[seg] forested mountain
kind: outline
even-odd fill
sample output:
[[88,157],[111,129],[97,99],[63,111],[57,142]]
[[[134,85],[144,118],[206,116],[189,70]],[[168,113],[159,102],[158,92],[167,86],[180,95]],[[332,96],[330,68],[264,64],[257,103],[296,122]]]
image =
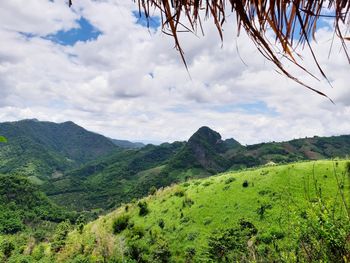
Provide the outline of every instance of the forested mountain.
[[118,149],[109,139],[101,135],[90,132],[77,125],[72,122],[65,122],[60,124],[49,122],[41,122],[34,119],[32,120],[25,120],[14,122],[10,122],[0,123],[0,134],[6,137],[8,141],[6,144],[0,144],[0,173],[18,173],[29,176],[35,176],[41,179],[46,179],[46,177],[57,177],[61,176],[63,172],[69,169],[76,168],[87,162],[110,153]]
[[[158,245],[167,242],[169,257],[179,261],[188,256],[183,254],[185,248],[172,243],[174,231],[189,226],[182,241],[199,253],[196,259],[217,256],[217,251],[208,251],[205,245],[218,237],[213,231],[208,237],[203,228],[223,226],[229,221],[220,221],[218,205],[225,208],[227,218],[234,218],[238,223],[235,210],[252,218],[259,234],[249,237],[260,241],[254,244],[257,249],[271,249],[271,242],[264,243],[265,235],[270,240],[275,234],[274,230],[265,233],[261,220],[270,209],[277,217],[280,208],[272,211],[272,205],[284,190],[285,180],[292,169],[296,175],[287,178],[299,187],[297,191],[288,189],[290,194],[297,193],[296,203],[304,198],[305,190],[298,186],[312,173],[312,163],[273,167],[265,166],[298,161],[346,157],[350,151],[350,136],[317,137],[244,146],[234,139],[223,140],[220,134],[207,127],[202,127],[191,136],[187,142],[164,143],[160,145],[132,146],[118,147],[108,138],[88,131],[71,122],[58,124],[33,120],[0,123],[0,131],[9,141],[0,144],[0,171],[7,175],[0,175],[0,245],[0,259],[8,259],[15,255],[28,258],[43,258],[48,255],[58,261],[55,252],[61,257],[75,258],[69,252],[73,242],[68,235],[70,230],[76,229],[72,236],[85,234],[88,239],[79,241],[82,247],[88,247],[89,240],[94,240],[95,230],[114,231],[106,235],[111,240],[119,237],[120,225],[125,224],[112,214],[106,217],[106,221],[94,223],[92,232],[84,231],[84,223],[125,203],[132,202],[117,212],[130,217],[126,238],[128,253],[120,255],[137,261],[142,253],[144,262],[152,262],[158,250]],[[332,177],[331,163],[327,162],[317,174],[326,192],[335,193],[337,189],[328,189],[328,178]],[[144,227],[158,224],[161,230],[154,229],[146,234],[133,224],[139,220],[142,208],[152,213],[152,217],[146,217]],[[341,161],[341,186],[347,184],[345,174],[350,171],[349,162]],[[149,210],[143,201],[138,202],[134,200],[148,195],[161,197],[150,203]],[[247,170],[232,177],[232,171],[248,168],[261,165],[261,170]],[[134,243],[135,239],[134,232],[140,230],[147,239]],[[277,250],[271,254],[261,251],[257,255],[278,259],[279,255]],[[208,178],[203,181],[187,180],[212,176],[224,172],[229,172],[223,177]],[[164,240],[158,240],[154,233],[167,230]],[[185,181],[180,188],[176,186],[161,192],[156,190]],[[153,238],[160,242],[146,250],[148,240]],[[282,238],[277,243],[287,250],[288,241]],[[79,256],[88,258],[91,253],[82,249]],[[197,237],[192,237],[191,227],[199,229]],[[198,237],[201,245],[197,246],[190,243]],[[5,245],[11,246],[11,254],[2,249]],[[237,201],[231,206],[225,203],[230,198]],[[7,242],[12,234],[18,244]],[[279,208],[290,199],[280,199]],[[105,246],[94,243],[93,247],[101,249]],[[242,194],[249,185],[250,193]],[[244,237],[239,237],[241,242],[248,242]],[[187,214],[193,205],[193,214]],[[242,231],[240,226],[233,231]],[[130,254],[133,248],[136,254]],[[335,162],[334,168],[340,164]],[[279,233],[287,233],[282,229]],[[24,253],[22,247],[27,247]],[[294,255],[303,258],[301,254]],[[257,187],[264,180],[264,184]],[[197,218],[204,219],[197,222]],[[97,237],[105,241],[104,237]]]
[[43,186],[48,195],[58,203],[75,209],[110,208],[131,200],[146,195],[152,187],[158,188],[166,186],[192,178],[200,178],[226,171],[274,163],[285,163],[303,160],[312,160],[346,156],[350,151],[350,136],[318,137],[294,140],[287,142],[276,142],[245,146],[233,139],[222,140],[220,134],[207,127],[202,127],[193,134],[187,142],[165,143],[159,146],[149,145],[141,149],[121,151],[97,161],[92,162],[78,169],[68,172],[64,176],[51,180]]
[[[273,142],[244,146],[233,139],[223,140],[220,134],[207,127],[202,127],[191,136],[187,142],[164,143],[158,146],[152,145],[143,146],[126,141],[113,140],[98,134],[90,132],[71,122],[60,123],[42,122],[35,120],[25,120],[16,122],[0,123],[0,133],[8,139],[8,143],[0,144],[0,173],[27,175],[32,182],[41,185],[42,189],[54,200],[60,204],[76,210],[81,210],[97,208],[111,208],[135,198],[139,198],[147,194],[152,187],[158,188],[186,180],[190,178],[201,178],[222,172],[267,164],[292,162],[302,160],[312,160],[339,157],[345,157],[350,151],[350,136],[317,137],[293,140],[286,142]],[[115,146],[119,143],[122,147]]]

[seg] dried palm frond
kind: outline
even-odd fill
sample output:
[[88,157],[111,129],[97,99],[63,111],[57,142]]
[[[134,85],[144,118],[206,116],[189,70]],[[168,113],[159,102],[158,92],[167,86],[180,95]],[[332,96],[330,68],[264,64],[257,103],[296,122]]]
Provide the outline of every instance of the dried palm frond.
[[[346,48],[345,40],[350,40],[350,37],[343,37],[341,29],[341,24],[349,25],[349,19],[350,1],[346,0],[317,0],[313,1],[303,0],[244,0],[240,1],[234,0],[137,0],[140,12],[144,12],[149,19],[152,10],[156,9],[160,10],[162,23],[163,32],[172,36],[175,42],[175,46],[178,50],[187,69],[184,53],[179,40],[178,33],[183,30],[184,24],[185,23],[190,25],[185,28],[195,33],[199,29],[203,32],[201,20],[204,18],[212,18],[222,41],[223,37],[223,31],[222,27],[226,20],[227,12],[236,14],[238,30],[238,35],[242,27],[261,53],[269,60],[273,62],[283,74],[309,89],[318,93],[323,96],[327,95],[307,85],[289,73],[285,68],[282,63],[278,53],[274,47],[279,45],[282,51],[282,55],[293,63],[313,76],[308,70],[301,66],[295,57],[295,47],[300,44],[309,48],[316,64],[322,76],[327,79],[326,75],[319,64],[310,44],[311,39],[315,37],[315,32],[319,25],[319,19],[324,16],[333,19],[334,32],[340,39],[348,61],[350,62],[350,58]],[[270,28],[273,32],[275,37],[276,43],[271,43],[266,33]],[[328,11],[329,15],[325,15],[325,11]]]

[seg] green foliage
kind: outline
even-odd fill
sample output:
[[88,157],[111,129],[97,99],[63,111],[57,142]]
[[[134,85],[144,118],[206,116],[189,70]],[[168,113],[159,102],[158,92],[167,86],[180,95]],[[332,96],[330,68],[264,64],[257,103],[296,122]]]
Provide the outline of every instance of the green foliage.
[[12,253],[15,248],[15,246],[11,241],[4,239],[6,240],[3,240],[0,244],[0,249],[1,253],[5,256],[5,260],[6,259],[10,257]]
[[225,180],[225,184],[229,184],[237,180],[233,177],[229,177],[229,178]]
[[256,228],[252,223],[248,222],[241,223],[239,227],[235,228],[224,229],[219,231],[214,232],[208,239],[208,253],[210,258],[219,262],[241,262],[246,260],[246,256],[248,253],[247,242],[252,236],[256,234]]
[[139,216],[146,216],[149,212],[148,205],[146,201],[140,201],[139,203],[138,201],[139,212]]
[[249,186],[249,182],[246,180],[245,179],[242,185],[245,189],[246,188]]
[[345,220],[338,216],[333,215],[330,209],[326,207],[320,209],[316,206],[310,209],[306,219],[300,223],[301,233],[299,240],[301,248],[299,256],[302,257],[306,257],[313,262],[319,261],[338,262],[347,262],[350,258],[350,246],[349,242],[350,224],[349,219]]
[[128,215],[120,215],[122,216],[118,216],[113,222],[112,229],[114,234],[120,233],[127,228],[129,223],[129,219],[130,219]]
[[154,260],[154,262],[165,263],[170,262],[171,254],[167,241],[163,240],[164,239],[159,239],[156,244],[156,246],[153,251],[152,255]]
[[152,186],[149,191],[149,195],[153,195],[157,192],[157,188],[154,186]]
[[52,240],[51,247],[52,251],[57,252],[61,250],[65,245],[66,243],[66,239],[68,234],[71,229],[71,225],[69,221],[64,221],[57,225],[57,226],[55,230],[53,241]]
[[158,226],[162,229],[164,229],[165,225],[165,223],[163,219],[159,219],[158,224]]
[[256,211],[259,216],[260,220],[264,219],[265,214],[267,210],[272,208],[272,205],[270,204],[261,204],[257,210]]
[[0,143],[7,143],[7,139],[3,136],[0,136]]
[[25,225],[37,224],[43,221],[59,222],[68,218],[73,220],[75,216],[75,213],[70,213],[52,203],[38,187],[34,185],[26,178],[16,175],[0,175],[0,234],[14,234],[26,228]]

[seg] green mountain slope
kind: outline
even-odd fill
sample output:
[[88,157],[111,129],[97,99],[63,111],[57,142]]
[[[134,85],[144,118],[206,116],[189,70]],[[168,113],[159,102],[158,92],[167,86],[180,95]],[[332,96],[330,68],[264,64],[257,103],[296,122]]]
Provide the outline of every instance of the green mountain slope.
[[126,150],[117,152],[98,161],[92,162],[79,169],[69,172],[64,176],[51,180],[42,187],[48,195],[59,204],[79,210],[97,208],[102,208],[106,209],[111,208],[123,202],[129,201],[134,198],[139,198],[148,193],[149,189],[153,186],[160,187],[165,184],[163,180],[170,183],[174,181],[166,178],[161,178],[161,171],[168,160],[182,148],[183,143],[176,142],[171,144],[165,143],[159,146],[149,145],[137,150]]
[[130,203],[99,219],[86,225],[82,231],[73,231],[64,239],[65,246],[55,253],[47,253],[43,258],[50,258],[56,262],[320,262],[343,262],[350,253],[348,236],[350,225],[346,210],[349,200],[349,181],[347,173],[350,164],[344,161],[317,161],[278,166],[268,166],[253,170],[226,173],[206,179],[194,180],[161,190],[137,202]]
[[47,197],[38,187],[30,182],[27,178],[15,175],[0,175],[0,234],[13,234],[23,230],[27,227],[33,228],[34,227],[39,227],[43,222],[52,223],[56,223],[68,219],[73,219],[75,213],[69,213],[62,208],[56,205],[50,200]]
[[15,172],[29,176],[37,176],[44,180],[48,176],[59,177],[62,172],[75,167],[104,155],[108,154],[118,149],[110,140],[102,136],[88,131],[71,122],[66,122],[59,124],[48,122],[40,122],[36,120],[22,120],[24,121],[0,123],[0,133],[7,138],[8,143],[4,144],[0,144],[0,172],[5,173],[11,173]]
[[287,142],[277,143],[273,142],[247,146],[243,146],[233,139],[222,140],[220,134],[207,127],[202,127],[193,134],[187,142],[176,142],[172,144],[165,143],[159,146],[149,145],[141,149],[122,151],[101,160],[90,163],[80,169],[70,172],[63,176],[49,182],[44,188],[48,195],[60,204],[76,209],[87,209],[98,208],[109,209],[124,202],[128,202],[134,198],[139,198],[148,193],[149,189],[153,187],[159,188],[192,178],[200,178],[210,176],[224,171],[235,170],[273,163],[285,163],[303,160],[322,159],[337,157],[345,157],[350,151],[350,136],[343,136],[324,138],[318,137],[294,140]]

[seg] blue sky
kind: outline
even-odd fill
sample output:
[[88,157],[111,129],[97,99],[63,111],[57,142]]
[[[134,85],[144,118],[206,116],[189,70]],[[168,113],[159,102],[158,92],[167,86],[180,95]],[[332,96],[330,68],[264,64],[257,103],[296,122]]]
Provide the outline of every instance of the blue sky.
[[73,28],[67,31],[61,30],[54,34],[47,35],[45,38],[62,45],[65,45],[72,46],[79,41],[83,42],[96,40],[102,33],[102,32],[91,24],[86,18],[82,17],[80,19],[76,21],[78,25],[78,27],[77,28]]

